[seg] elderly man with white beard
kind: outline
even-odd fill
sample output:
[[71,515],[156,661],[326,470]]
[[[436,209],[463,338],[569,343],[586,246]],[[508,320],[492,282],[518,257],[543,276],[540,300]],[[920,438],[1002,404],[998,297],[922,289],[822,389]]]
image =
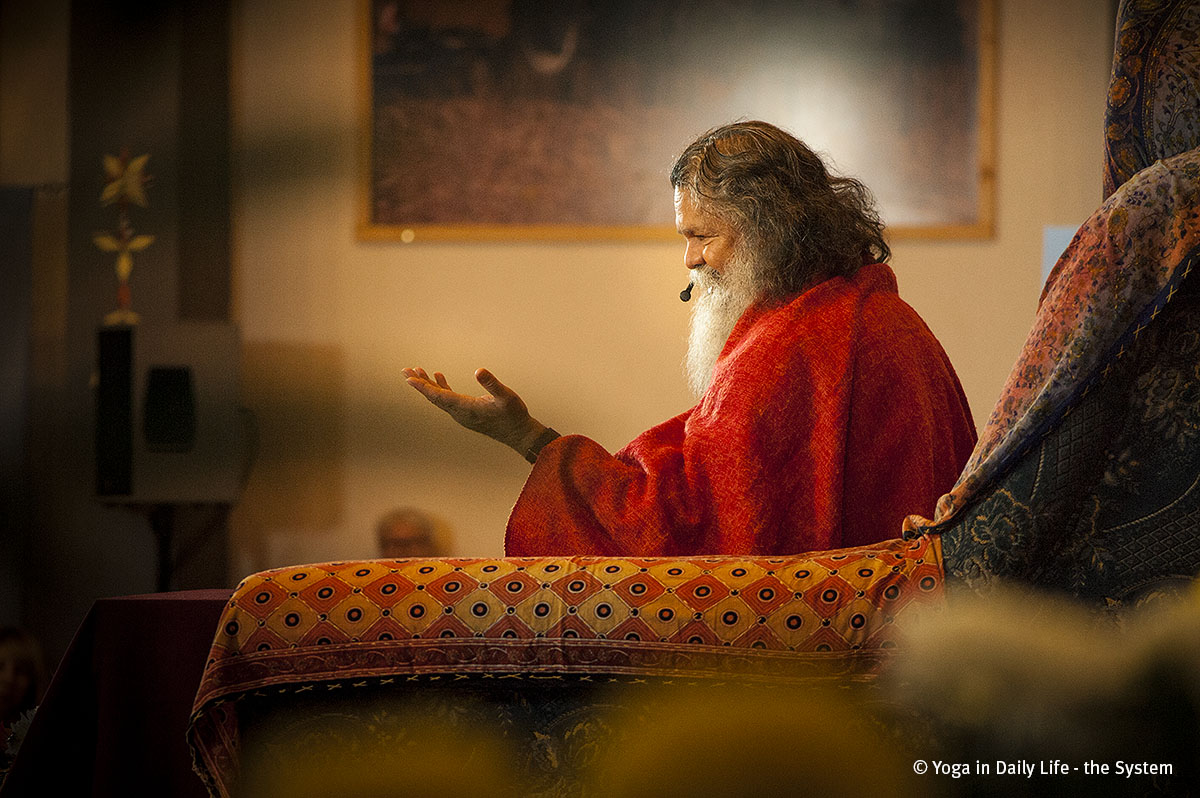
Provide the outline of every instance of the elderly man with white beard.
[[686,241],[684,261],[698,295],[690,332],[686,372],[699,401],[695,407],[641,434],[614,455],[583,435],[561,435],[532,417],[520,397],[483,368],[475,376],[488,395],[473,397],[453,392],[443,374],[410,368],[403,371],[408,383],[461,424],[509,446],[534,465],[507,523],[505,550],[508,556],[588,554],[617,556],[780,555],[861,545],[899,536],[905,515],[932,512],[938,497],[951,488],[974,445],[976,435],[965,396],[944,350],[914,310],[899,298],[881,222],[868,189],[855,179],[830,174],[819,157],[791,134],[764,122],[739,122],[707,132],[683,151],[672,168],[677,229]]

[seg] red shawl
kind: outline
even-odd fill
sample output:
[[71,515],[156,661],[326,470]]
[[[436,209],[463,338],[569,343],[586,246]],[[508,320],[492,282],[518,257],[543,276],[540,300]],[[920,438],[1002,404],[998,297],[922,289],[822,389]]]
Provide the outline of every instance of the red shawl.
[[919,315],[898,296],[894,274],[886,264],[863,266],[853,278],[833,278],[784,304],[754,304],[737,323],[715,367],[712,384],[696,407],[643,433],[614,456],[589,438],[568,434],[543,448],[508,521],[506,555],[679,556],[703,554],[779,555],[861,545],[899,536],[905,515],[931,512],[939,496],[951,488],[973,447],[975,434],[967,402],[947,356]]

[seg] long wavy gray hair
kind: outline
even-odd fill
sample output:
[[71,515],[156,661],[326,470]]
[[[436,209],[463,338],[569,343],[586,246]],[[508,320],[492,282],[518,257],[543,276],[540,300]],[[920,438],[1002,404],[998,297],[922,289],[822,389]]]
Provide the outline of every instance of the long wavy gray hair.
[[757,269],[756,280],[764,298],[780,299],[804,291],[817,277],[852,276],[863,263],[885,261],[892,255],[883,235],[884,227],[869,189],[856,179],[830,174],[819,156],[796,137],[764,121],[741,121],[710,130],[686,148],[674,163],[670,177],[673,188],[688,192],[709,211],[741,232]]

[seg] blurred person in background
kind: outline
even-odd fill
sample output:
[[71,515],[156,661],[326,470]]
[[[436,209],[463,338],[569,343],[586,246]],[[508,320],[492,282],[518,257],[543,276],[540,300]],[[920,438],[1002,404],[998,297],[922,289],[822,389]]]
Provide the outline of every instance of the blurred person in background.
[[376,531],[379,557],[387,559],[397,559],[441,556],[445,553],[437,538],[434,521],[429,515],[413,507],[403,507],[388,512],[379,520]]

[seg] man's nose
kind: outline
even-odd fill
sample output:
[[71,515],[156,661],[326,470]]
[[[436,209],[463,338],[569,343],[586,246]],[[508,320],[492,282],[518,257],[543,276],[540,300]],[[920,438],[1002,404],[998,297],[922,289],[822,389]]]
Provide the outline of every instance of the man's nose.
[[694,269],[704,266],[705,262],[703,254],[703,250],[699,247],[695,247],[689,244],[685,250],[685,266],[689,269]]

